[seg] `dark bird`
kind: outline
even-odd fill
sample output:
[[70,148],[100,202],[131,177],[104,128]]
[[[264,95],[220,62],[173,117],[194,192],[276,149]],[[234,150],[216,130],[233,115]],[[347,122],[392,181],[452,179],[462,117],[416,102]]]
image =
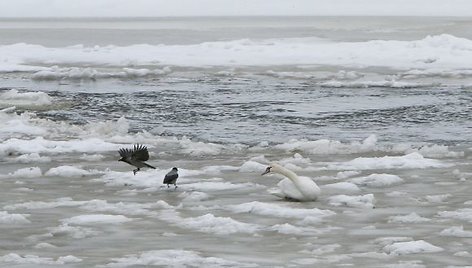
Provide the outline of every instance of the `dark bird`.
[[176,182],[178,177],[178,169],[175,167],[173,167],[173,169],[165,175],[165,177],[163,182],[165,185],[166,183],[169,189],[169,185],[172,184],[177,188]]
[[122,161],[136,167],[137,168],[133,170],[134,176],[140,169],[141,168],[146,167],[154,169],[156,168],[144,162],[148,160],[149,158],[149,154],[146,146],[136,144],[133,149],[121,148],[119,151],[121,158],[117,161]]

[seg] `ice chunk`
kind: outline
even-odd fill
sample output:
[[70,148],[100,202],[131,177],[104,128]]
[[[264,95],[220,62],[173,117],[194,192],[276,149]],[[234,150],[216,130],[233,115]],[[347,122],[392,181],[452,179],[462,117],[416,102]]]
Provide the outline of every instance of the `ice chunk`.
[[62,222],[66,224],[83,225],[87,225],[108,224],[120,224],[128,222],[133,220],[122,215],[118,215],[98,214],[90,214],[88,215],[82,215],[71,217],[72,218],[63,219]]
[[329,197],[329,203],[335,206],[345,206],[349,207],[368,208],[374,208],[375,206],[375,199],[373,194],[368,194],[364,195],[353,196],[343,195],[338,195]]
[[21,224],[30,223],[30,221],[26,218],[30,215],[26,214],[10,214],[9,212],[5,211],[0,211],[0,224]]
[[427,168],[435,168],[448,167],[452,164],[447,164],[435,159],[431,159],[425,158],[420,154],[415,152],[407,155],[401,156],[389,156],[369,158],[367,157],[360,157],[353,160],[347,162],[341,163],[330,164],[327,169],[332,169],[337,170],[341,169],[350,170],[362,170],[385,169],[404,169]]
[[418,241],[398,242],[394,243],[390,245],[385,246],[383,249],[385,252],[391,255],[404,255],[420,253],[432,253],[439,252],[443,251],[443,249],[439,247],[433,245],[423,240],[416,240]]
[[402,216],[392,216],[389,218],[389,222],[398,223],[418,223],[431,221],[431,219],[419,216],[417,213],[414,212],[410,213],[410,214]]
[[31,167],[27,168],[23,168],[19,169],[12,173],[9,173],[8,176],[14,178],[38,178],[42,176],[42,173],[40,168],[38,167]]
[[137,255],[130,255],[120,258],[113,258],[111,263],[104,266],[107,267],[119,267],[142,266],[178,267],[255,267],[259,266],[255,264],[239,262],[215,257],[202,257],[199,252],[183,250],[155,250],[153,251],[147,251]]
[[11,253],[0,257],[0,262],[15,264],[21,264],[44,265],[61,265],[69,263],[75,263],[80,262],[83,260],[72,255],[64,256],[60,257],[55,260],[53,258],[45,257],[40,257],[36,255],[26,255],[22,256],[15,253]]
[[403,182],[403,179],[396,175],[388,174],[371,174],[371,175],[364,177],[353,178],[348,181],[359,186],[376,187],[380,188],[381,187],[387,187],[392,185],[399,184]]
[[463,229],[463,226],[452,226],[454,227],[447,228],[441,231],[440,234],[442,236],[449,236],[458,237],[471,238],[472,236],[472,231],[467,231]]
[[91,172],[75,166],[61,166],[53,168],[52,168],[45,173],[45,176],[50,176],[69,177],[83,177],[92,174]]
[[274,204],[255,201],[236,205],[228,205],[223,208],[231,211],[235,213],[248,213],[260,215],[277,217],[288,218],[292,218],[303,219],[307,217],[312,217],[321,218],[334,215],[335,212],[328,210],[323,210],[316,208],[297,208]]

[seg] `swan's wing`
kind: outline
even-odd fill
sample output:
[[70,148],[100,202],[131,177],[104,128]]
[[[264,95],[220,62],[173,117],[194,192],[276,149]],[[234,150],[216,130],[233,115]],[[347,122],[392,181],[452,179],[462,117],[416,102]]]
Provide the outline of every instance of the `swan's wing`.
[[300,181],[299,182],[301,186],[305,189],[307,189],[311,192],[310,195],[314,195],[318,196],[320,193],[320,189],[318,185],[310,178],[309,177],[299,176]]
[[271,188],[267,190],[269,193],[273,195],[283,199],[287,197],[286,196],[280,189],[281,188],[275,187],[273,188]]
[[280,191],[284,196],[286,198],[294,199],[299,200],[303,200],[304,198],[304,196],[303,195],[293,183],[290,179],[286,178],[282,180],[277,184],[280,190]]

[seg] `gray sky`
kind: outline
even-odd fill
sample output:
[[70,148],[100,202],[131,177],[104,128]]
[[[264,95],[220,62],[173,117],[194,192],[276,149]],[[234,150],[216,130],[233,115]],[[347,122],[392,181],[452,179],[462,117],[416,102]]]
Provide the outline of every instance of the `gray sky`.
[[414,16],[472,16],[472,0],[0,0],[0,17],[113,17],[126,16],[130,17],[177,16],[215,16],[260,15],[377,15]]

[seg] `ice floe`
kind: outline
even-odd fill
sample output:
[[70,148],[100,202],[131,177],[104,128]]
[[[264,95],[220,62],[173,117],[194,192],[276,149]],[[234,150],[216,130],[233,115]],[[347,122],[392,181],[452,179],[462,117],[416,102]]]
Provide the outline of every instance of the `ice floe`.
[[78,226],[72,226],[68,224],[62,224],[56,227],[49,227],[48,229],[49,233],[44,234],[43,236],[47,237],[51,236],[55,237],[60,236],[69,236],[75,239],[81,239],[89,237],[92,237],[100,234],[102,232],[100,232],[88,227]]
[[14,152],[22,154],[30,154],[34,153],[43,154],[53,154],[76,153],[104,152],[109,151],[115,151],[121,146],[116,144],[110,143],[98,138],[74,139],[67,140],[62,141],[58,140],[49,140],[42,137],[35,137],[37,138],[25,140],[14,138],[9,139],[0,144],[0,154],[7,154],[11,152]]
[[152,209],[167,209],[173,207],[161,200],[154,202],[145,203],[123,202],[119,202],[113,203],[106,200],[92,199],[94,200],[77,201],[70,198],[60,198],[52,201],[33,201],[8,205],[4,206],[4,209],[11,210],[25,209],[29,210],[48,209],[62,207],[78,207],[81,209],[93,212],[105,212],[128,215],[153,215]]
[[314,141],[302,140],[290,140],[289,142],[281,144],[274,146],[275,149],[290,151],[302,151],[311,154],[340,154],[361,153],[363,152],[376,151],[377,139],[376,135],[372,135],[367,138],[361,142],[344,143],[337,141],[322,139]]
[[48,257],[42,257],[35,255],[21,255],[14,253],[10,253],[0,257],[0,262],[12,264],[16,264],[23,265],[27,264],[38,265],[60,265],[76,263],[82,262],[82,259],[76,257],[71,255],[63,256],[59,257],[55,259]]
[[81,225],[85,225],[116,224],[120,224],[132,221],[132,219],[122,215],[99,214],[88,214],[84,215],[80,215],[65,219],[61,220],[62,222],[66,224]]
[[386,246],[383,249],[385,252],[391,255],[405,255],[421,253],[431,253],[440,252],[444,250],[440,247],[435,246],[423,240],[415,240],[417,241],[400,242],[396,242]]
[[348,170],[364,170],[387,169],[409,169],[440,168],[452,166],[452,164],[445,163],[435,159],[424,158],[421,154],[415,152],[402,156],[395,156],[373,157],[374,158],[366,157],[360,157],[350,161],[341,163],[334,163],[328,165],[328,169],[332,169],[337,170],[341,169]]
[[[53,48],[23,43],[0,46],[0,61],[8,63],[8,67],[2,67],[10,72],[15,71],[43,71],[37,77],[92,77],[99,75],[90,70],[85,75],[83,69],[68,69],[60,67],[46,68],[41,66],[54,64],[60,66],[74,66],[78,68],[92,65],[101,66],[114,66],[125,68],[131,63],[135,65],[153,65],[158,61],[160,66],[188,66],[195,67],[218,66],[262,66],[285,65],[335,65],[361,68],[367,66],[373,66],[402,69],[416,69],[429,71],[435,69],[450,70],[471,69],[468,59],[472,57],[469,52],[472,41],[464,38],[457,37],[447,34],[442,34],[411,41],[385,40],[374,40],[359,42],[336,42],[313,37],[252,40],[246,39],[211,42],[183,45],[150,45],[142,44],[123,47],[111,46],[101,46],[89,47],[80,45],[58,48]],[[147,71],[141,70],[128,71],[129,75],[148,75]]]
[[265,169],[267,166],[267,164],[265,164],[265,165],[255,161],[250,160],[245,162],[244,162],[239,169],[240,172],[260,172],[262,175],[262,173]]
[[434,203],[441,203],[446,202],[451,196],[452,198],[452,194],[440,194],[436,195],[427,195],[424,197],[427,202]]
[[22,224],[31,223],[31,221],[26,218],[30,215],[28,214],[13,214],[6,211],[0,211],[0,224]]
[[80,208],[86,210],[94,212],[108,212],[127,215],[151,215],[155,214],[151,209],[166,209],[172,207],[165,202],[160,200],[156,202],[146,203],[120,202],[115,203],[111,203],[105,200],[92,200],[86,202],[80,206]]
[[182,186],[183,187],[198,191],[213,191],[230,190],[243,189],[260,188],[265,187],[254,183],[246,182],[248,183],[233,183],[225,181],[218,182],[216,181],[200,181],[202,182],[194,183],[187,183]]
[[252,202],[239,204],[237,205],[229,205],[222,208],[231,211],[235,213],[247,213],[267,216],[287,218],[305,219],[307,217],[321,218],[337,214],[335,212],[328,210],[323,210],[316,208],[296,208],[288,206],[262,202],[254,201]]
[[193,192],[186,192],[179,194],[179,197],[183,198],[181,202],[185,202],[189,203],[207,200],[211,197],[206,193],[202,192],[195,191]]
[[13,106],[20,107],[37,107],[41,106],[50,105],[53,103],[53,99],[47,93],[41,92],[21,92],[15,89],[13,89],[6,91],[0,91],[0,108],[5,107],[9,107]]
[[122,68],[121,70],[111,71],[104,71],[91,68],[72,67],[68,68],[61,68],[57,66],[53,66],[45,70],[41,70],[34,73],[31,77],[34,80],[94,80],[108,78],[125,78],[132,79],[141,77],[156,76],[160,76],[171,73],[171,69],[169,67],[165,67],[161,69],[152,69],[142,68],[138,69],[128,68]]
[[30,163],[46,163],[51,162],[51,158],[46,156],[41,156],[40,154],[36,153],[32,153],[30,154],[24,154],[17,157],[11,160],[12,162],[16,162],[25,164]]
[[356,184],[349,182],[340,182],[336,183],[328,184],[322,186],[321,188],[324,193],[326,192],[333,193],[355,193],[360,191],[360,189]]
[[471,238],[472,236],[472,231],[468,231],[464,230],[463,226],[452,226],[441,231],[440,234],[442,236],[462,237],[467,238]]
[[353,178],[349,179],[349,182],[353,183],[359,186],[374,187],[388,187],[392,185],[400,184],[404,181],[403,179],[396,175],[390,174],[372,174],[370,175],[365,177],[361,177]]
[[233,219],[229,217],[222,217],[214,216],[211,212],[201,216],[195,217],[181,217],[179,213],[173,210],[163,210],[156,216],[161,220],[165,221],[173,225],[175,225],[181,228],[195,230],[200,232],[217,234],[220,235],[226,235],[230,234],[239,233],[253,234],[261,228],[261,226],[256,224],[251,224],[238,221]]
[[22,203],[18,203],[4,206],[4,209],[10,210],[23,209],[47,209],[59,207],[66,207],[79,206],[87,203],[87,201],[75,201],[70,198],[59,198],[53,201],[31,201]]
[[42,172],[40,168],[38,167],[31,167],[27,168],[22,168],[17,170],[13,172],[8,174],[8,177],[15,178],[38,178],[42,176]]
[[43,242],[41,243],[39,243],[34,246],[35,249],[54,249],[58,247],[56,246],[55,246],[49,243]]
[[305,236],[310,235],[315,236],[321,234],[325,232],[325,230],[319,229],[318,228],[304,227],[297,226],[287,223],[283,223],[285,224],[277,224],[270,227],[267,230],[271,231],[275,231],[282,234],[297,235]]
[[442,217],[447,218],[462,220],[470,222],[472,222],[472,208],[461,208],[463,209],[458,209],[454,211],[442,211],[438,212],[438,216]]
[[418,223],[427,222],[431,221],[431,219],[423,217],[414,212],[411,213],[406,215],[398,216],[393,216],[389,217],[389,222],[396,223]]
[[341,248],[342,246],[339,244],[318,245],[316,245],[316,246],[310,243],[310,244],[307,245],[307,248],[310,250],[306,250],[311,254],[318,255],[324,255],[326,254],[335,252],[336,250]]
[[328,198],[330,204],[336,206],[342,206],[360,208],[374,208],[375,206],[375,199],[373,194],[367,194],[363,195],[352,196],[346,195],[338,195],[332,196]]
[[45,174],[45,176],[50,176],[69,177],[83,177],[94,173],[76,166],[60,166],[58,167],[52,168],[48,170]]
[[156,250],[148,251],[138,254],[131,254],[124,257],[116,258],[112,258],[110,263],[103,266],[106,267],[119,267],[142,266],[151,266],[174,267],[252,267],[259,267],[256,264],[239,262],[216,257],[203,257],[201,253],[194,251],[175,249],[171,249],[167,250]]

